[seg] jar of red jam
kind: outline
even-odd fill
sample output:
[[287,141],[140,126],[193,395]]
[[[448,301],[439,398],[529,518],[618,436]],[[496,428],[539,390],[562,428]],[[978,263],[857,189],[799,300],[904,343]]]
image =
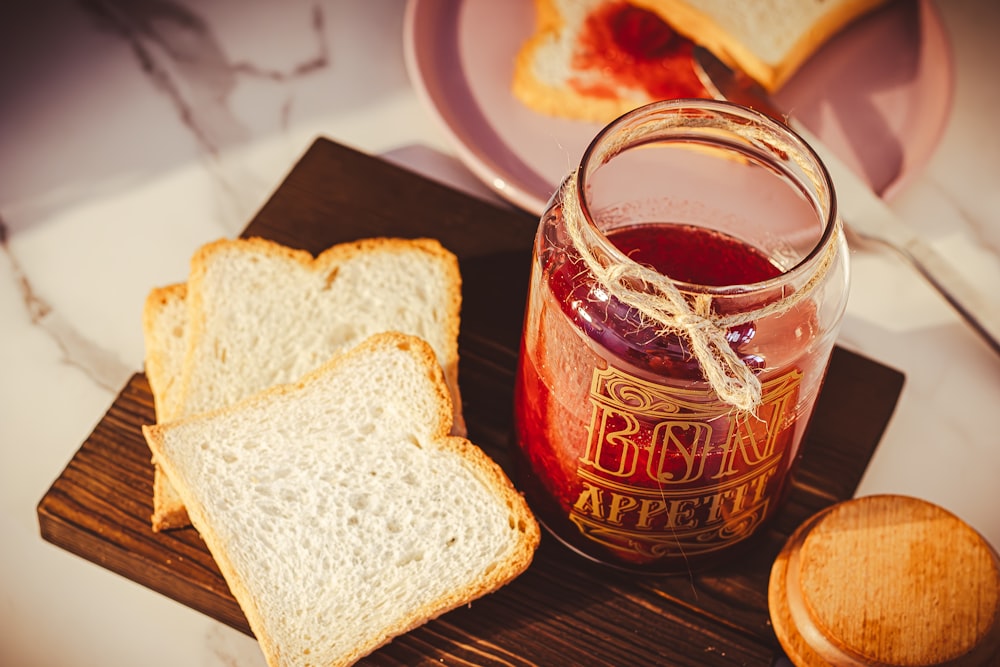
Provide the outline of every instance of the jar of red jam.
[[848,293],[848,256],[829,175],[812,150],[787,127],[744,107],[710,100],[673,100],[647,105],[623,116],[601,131],[548,204],[537,231],[516,385],[515,416],[520,483],[539,519],[564,544],[594,560],[634,570],[669,573],[706,566],[724,558],[760,528],[777,509],[824,376]]

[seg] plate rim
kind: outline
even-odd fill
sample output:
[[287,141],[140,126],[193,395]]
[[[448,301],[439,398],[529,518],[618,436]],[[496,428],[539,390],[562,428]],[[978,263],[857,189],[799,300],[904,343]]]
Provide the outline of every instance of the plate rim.
[[[403,44],[405,67],[412,86],[424,107],[429,110],[446,135],[458,158],[466,168],[503,199],[538,216],[544,211],[551,195],[543,197],[529,188],[513,174],[508,173],[488,154],[476,150],[476,142],[471,142],[450,122],[439,98],[431,88],[423,63],[419,26],[422,18],[440,17],[443,11],[457,16],[468,0],[407,0],[403,19]],[[954,49],[940,13],[931,0],[918,0],[918,13],[921,18],[921,39],[935,39],[939,49],[935,51],[935,56],[943,56],[943,62],[937,62],[935,90],[939,90],[939,104],[933,118],[927,123],[929,128],[919,144],[909,144],[904,155],[904,163],[898,174],[881,189],[880,196],[887,201],[893,199],[915,179],[933,158],[945,134],[954,101],[955,82],[954,69]],[[591,123],[596,134],[602,124]],[[553,119],[565,122],[584,122],[565,119]],[[556,182],[550,184],[553,191],[560,185]]]

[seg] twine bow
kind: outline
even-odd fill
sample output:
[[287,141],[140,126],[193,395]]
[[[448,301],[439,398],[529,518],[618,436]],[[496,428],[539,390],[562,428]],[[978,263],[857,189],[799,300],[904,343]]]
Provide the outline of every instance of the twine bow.
[[685,337],[707,380],[720,399],[744,412],[755,412],[762,399],[762,387],[759,379],[730,345],[725,334],[729,328],[787,311],[808,296],[825,275],[831,264],[837,248],[837,243],[829,243],[816,270],[802,287],[757,309],[730,315],[719,315],[712,312],[712,296],[700,293],[689,300],[669,277],[636,262],[618,262],[596,252],[583,236],[585,221],[577,194],[577,174],[573,172],[563,185],[563,221],[573,245],[588,269],[613,297],[638,311],[646,323],[655,323],[660,335],[673,334]]

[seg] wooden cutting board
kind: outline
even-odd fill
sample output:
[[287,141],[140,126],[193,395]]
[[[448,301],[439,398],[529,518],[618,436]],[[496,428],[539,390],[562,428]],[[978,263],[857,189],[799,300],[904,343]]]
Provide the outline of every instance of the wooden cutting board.
[[[894,409],[904,379],[901,373],[838,347],[806,440],[788,502],[763,532],[729,566],[699,575],[649,578],[620,573],[585,562],[546,535],[530,569],[509,586],[399,638],[363,661],[367,665],[692,665],[770,665],[780,652],[768,619],[766,594],[770,565],[790,533],[809,515],[852,495]],[[460,351],[464,408],[471,439],[510,470],[507,447],[511,431],[512,387],[530,259],[530,248],[537,222],[534,216],[492,206],[388,163],[321,138],[313,144],[245,230],[243,236],[262,236],[316,253],[337,242],[378,235],[437,237],[461,259],[464,294]],[[249,634],[247,623],[209,553],[193,528],[156,534],[150,530],[152,466],[139,426],[155,421],[147,379],[139,373],[129,380],[106,414],[39,503],[37,510],[42,538]]]

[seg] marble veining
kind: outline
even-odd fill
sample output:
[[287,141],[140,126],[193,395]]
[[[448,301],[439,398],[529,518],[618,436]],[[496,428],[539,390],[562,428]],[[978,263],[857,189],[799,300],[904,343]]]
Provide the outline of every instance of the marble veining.
[[[208,23],[181,2],[136,2],[105,0],[85,0],[81,3],[101,27],[106,28],[128,43],[141,68],[158,90],[170,100],[178,115],[206,153],[216,156],[225,148],[247,141],[252,133],[230,109],[229,102],[241,76],[281,82],[308,75],[329,65],[329,55],[324,36],[324,15],[321,6],[311,7],[310,32],[307,36],[315,46],[315,54],[283,70],[245,61],[231,61]],[[286,124],[291,103],[290,98],[282,104],[282,119]]]
[[[250,208],[245,191],[259,192],[261,184],[238,160],[228,158],[229,151],[237,150],[252,140],[254,131],[232,109],[232,98],[242,78],[256,79],[282,84],[306,77],[329,66],[330,57],[324,32],[324,9],[319,5],[293,7],[308,14],[309,29],[301,35],[312,46],[298,61],[282,67],[229,58],[210,24],[193,9],[178,2],[135,2],[107,0],[83,0],[80,5],[98,29],[127,44],[139,71],[173,112],[198,147],[198,158],[215,183],[214,188],[226,208],[238,210],[238,224],[243,225]],[[100,387],[115,393],[134,369],[122,362],[114,352],[105,349],[81,332],[33,287],[29,269],[22,265],[9,239],[10,229],[5,219],[0,219],[3,252],[9,257],[12,276],[19,289],[30,322],[46,333],[57,345],[65,362],[80,369]],[[278,130],[286,130],[295,96],[289,92],[273,104],[280,108]]]
[[115,353],[84,337],[43,298],[36,293],[14,254],[10,252],[6,222],[0,217],[0,247],[8,259],[12,282],[17,287],[30,323],[44,332],[57,345],[64,363],[77,367],[99,387],[115,394],[120,390],[123,379],[130,375],[131,370],[121,362]]

